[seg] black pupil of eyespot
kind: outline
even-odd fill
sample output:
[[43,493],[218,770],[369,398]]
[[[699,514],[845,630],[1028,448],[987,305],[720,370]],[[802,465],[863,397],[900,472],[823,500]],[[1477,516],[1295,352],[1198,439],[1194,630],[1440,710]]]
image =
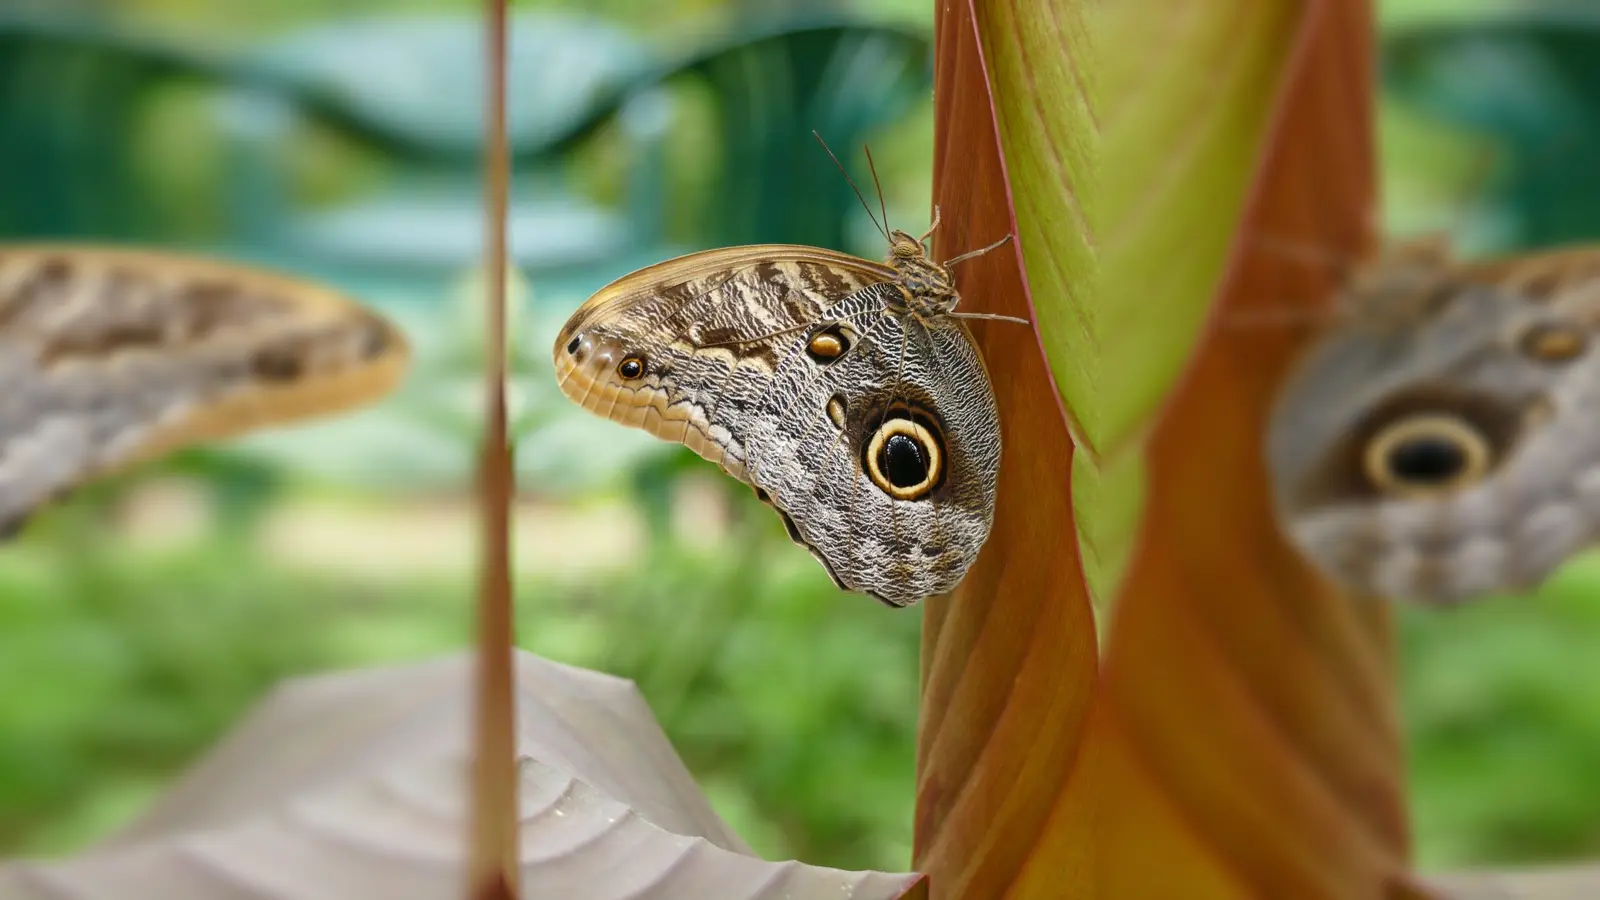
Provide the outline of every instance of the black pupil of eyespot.
[[639,376],[642,372],[642,363],[636,359],[626,359],[621,366],[621,371],[624,376],[630,378]]
[[915,439],[903,434],[894,434],[887,439],[881,452],[880,468],[894,487],[907,488],[917,486],[926,480],[928,472],[927,464],[922,447]]
[[566,346],[566,351],[570,354],[574,354],[580,345],[580,337],[574,336],[570,342]]
[[1390,451],[1387,462],[1392,474],[1399,479],[1413,484],[1429,484],[1447,482],[1460,473],[1467,463],[1466,453],[1457,442],[1437,436],[1420,436],[1401,442]]

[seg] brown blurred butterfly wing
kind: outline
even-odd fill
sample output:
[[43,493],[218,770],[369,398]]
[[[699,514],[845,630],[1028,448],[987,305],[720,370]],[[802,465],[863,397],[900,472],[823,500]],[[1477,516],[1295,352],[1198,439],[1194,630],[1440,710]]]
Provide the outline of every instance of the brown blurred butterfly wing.
[[343,410],[386,394],[404,373],[409,353],[402,335],[390,323],[328,289],[247,267],[163,253],[63,245],[0,245],[0,434],[0,534],[15,531],[35,508],[91,478],[199,441],[234,436],[260,426]]
[[[814,248],[760,245],[699,254],[643,270],[603,289],[573,315],[554,346],[557,376],[567,394],[592,411],[685,444],[753,487],[781,513],[792,538],[812,551],[842,588],[869,593],[896,606],[953,588],[976,556],[990,528],[999,456],[998,414],[983,364],[965,326],[950,317],[925,318],[889,308],[904,296],[888,267]],[[884,469],[885,447],[911,448],[907,441],[923,442],[896,458],[910,459],[897,487]],[[914,478],[919,460],[928,478]]]
[[1410,308],[1409,315],[1379,319],[1361,317],[1333,330],[1311,350],[1281,394],[1266,444],[1279,510],[1289,536],[1332,578],[1361,593],[1444,603],[1535,584],[1600,533],[1600,432],[1593,413],[1600,403],[1600,355],[1594,351],[1600,312],[1600,254],[1567,251],[1518,260],[1439,267],[1420,279],[1416,270],[1369,282],[1396,292]]

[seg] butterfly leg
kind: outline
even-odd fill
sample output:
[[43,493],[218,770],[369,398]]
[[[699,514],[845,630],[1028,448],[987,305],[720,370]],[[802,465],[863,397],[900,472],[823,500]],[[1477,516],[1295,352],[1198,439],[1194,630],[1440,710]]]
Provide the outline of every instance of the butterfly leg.
[[1014,234],[1009,233],[997,241],[984,247],[961,254],[942,264],[947,267],[971,258],[977,257],[999,248],[1013,240]]
[[934,234],[940,223],[940,210],[938,205],[935,204],[932,221],[928,230],[919,238],[919,242],[926,246],[928,239]]

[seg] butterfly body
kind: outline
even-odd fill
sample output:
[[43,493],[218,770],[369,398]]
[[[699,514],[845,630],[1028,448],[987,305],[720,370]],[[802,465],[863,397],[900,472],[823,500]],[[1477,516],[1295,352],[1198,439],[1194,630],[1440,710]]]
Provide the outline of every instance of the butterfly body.
[[557,376],[565,394],[593,412],[685,445],[749,485],[782,516],[791,538],[810,549],[840,586],[901,607],[954,588],[975,559],[991,525],[1000,454],[999,414],[981,357],[964,323],[950,313],[959,300],[946,269],[927,259],[919,240],[894,231],[889,261],[881,264],[822,249],[792,245],[765,245],[708,251],[643,269],[600,290],[570,318],[553,347]]
[[1313,346],[1281,393],[1267,437],[1267,456],[1280,518],[1290,538],[1328,575],[1356,592],[1442,603],[1533,586],[1600,534],[1600,307],[1600,252],[1564,250],[1515,260],[1454,263],[1437,251],[1411,249],[1371,267],[1345,297],[1352,315]]
[[408,362],[407,344],[394,326],[330,290],[253,268],[164,253],[67,245],[0,245],[0,533],[13,533],[33,510],[84,481],[198,441],[235,436],[259,426],[342,410],[384,394],[397,383]]

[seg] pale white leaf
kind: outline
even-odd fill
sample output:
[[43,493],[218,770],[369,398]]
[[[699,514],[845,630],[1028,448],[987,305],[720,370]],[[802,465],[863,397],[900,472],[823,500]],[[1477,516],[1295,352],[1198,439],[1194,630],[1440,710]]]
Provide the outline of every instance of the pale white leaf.
[[[415,665],[372,669],[293,680],[270,696],[145,815],[101,846],[71,859],[0,865],[0,896],[9,900],[352,900],[444,900],[461,896],[464,879],[471,657],[464,655]],[[712,810],[631,682],[518,652],[516,664],[523,895],[598,900],[886,900],[900,896],[917,881],[914,875],[848,871],[758,859]]]

